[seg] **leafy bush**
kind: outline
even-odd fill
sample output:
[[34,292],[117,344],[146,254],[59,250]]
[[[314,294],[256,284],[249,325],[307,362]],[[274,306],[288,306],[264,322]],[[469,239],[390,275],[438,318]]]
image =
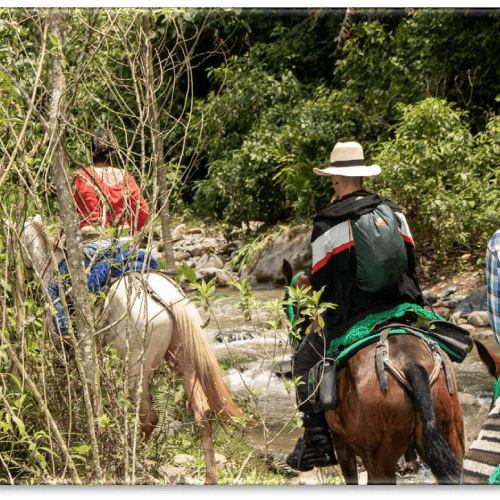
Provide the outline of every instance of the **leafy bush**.
[[498,121],[492,121],[488,132],[473,136],[467,122],[467,113],[458,110],[444,100],[430,98],[413,105],[401,106],[402,117],[395,129],[395,136],[393,140],[383,143],[375,160],[383,167],[380,178],[381,192],[399,202],[404,209],[417,244],[441,259],[451,255],[455,251],[473,250],[484,247],[494,228],[500,224],[499,204],[499,191],[496,184],[496,174],[499,158],[498,146],[494,136]]
[[[352,138],[352,127],[341,92],[332,91],[321,85],[314,89],[301,85],[290,70],[278,77],[268,74],[264,66],[247,56],[233,59],[227,72],[224,93],[212,94],[205,105],[199,104],[201,112],[210,117],[205,124],[204,150],[208,165],[206,178],[195,182],[195,204],[198,212],[216,214],[231,225],[256,220],[273,223],[293,217],[310,217],[331,198],[331,187],[313,174],[313,167],[324,164],[335,142]],[[220,69],[214,72],[218,79],[223,78]]]

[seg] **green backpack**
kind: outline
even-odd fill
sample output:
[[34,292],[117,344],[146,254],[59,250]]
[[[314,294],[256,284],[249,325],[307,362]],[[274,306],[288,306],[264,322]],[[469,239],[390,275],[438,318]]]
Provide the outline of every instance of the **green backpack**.
[[370,212],[350,221],[356,250],[357,267],[356,274],[356,283],[362,290],[372,293],[381,291],[395,285],[408,268],[408,259],[405,244],[400,232],[398,222],[395,214],[387,205],[381,203]]

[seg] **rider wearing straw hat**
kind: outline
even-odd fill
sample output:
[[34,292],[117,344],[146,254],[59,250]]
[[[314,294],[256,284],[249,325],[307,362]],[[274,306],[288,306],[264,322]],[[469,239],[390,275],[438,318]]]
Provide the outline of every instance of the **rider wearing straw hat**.
[[[323,358],[332,340],[345,334],[349,328],[371,314],[378,313],[407,302],[424,305],[424,300],[420,289],[414,278],[415,262],[414,244],[408,225],[400,207],[386,198],[382,198],[363,189],[364,177],[377,175],[382,171],[378,165],[365,165],[362,146],[356,142],[336,143],[332,152],[329,166],[323,169],[313,168],[317,175],[330,176],[336,196],[334,203],[317,214],[314,220],[311,242],[312,246],[312,268],[308,276],[315,291],[325,286],[321,301],[335,303],[337,307],[324,312],[325,327],[323,334],[313,331],[306,336],[294,356],[293,376],[305,381],[311,367]],[[376,293],[368,292],[359,287],[356,278],[357,261],[354,241],[351,231],[351,221],[371,211],[381,203],[389,207],[395,215],[406,250],[408,264],[404,273],[396,284]],[[305,471],[337,463],[330,432],[323,411],[316,414],[309,399],[307,383],[297,385],[297,396],[303,416],[304,436],[300,438],[294,450],[287,458],[288,465],[295,469]]]

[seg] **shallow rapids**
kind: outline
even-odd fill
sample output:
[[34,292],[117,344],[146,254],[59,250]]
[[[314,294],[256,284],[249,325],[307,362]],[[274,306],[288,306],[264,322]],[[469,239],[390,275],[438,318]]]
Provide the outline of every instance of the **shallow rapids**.
[[[261,305],[252,311],[249,321],[238,307],[240,300],[239,292],[221,289],[220,293],[231,296],[228,300],[213,303],[212,314],[207,329],[217,356],[228,368],[226,381],[232,394],[247,402],[262,423],[248,434],[248,439],[261,449],[265,448],[276,455],[284,455],[292,450],[298,437],[302,435],[302,430],[292,424],[301,424],[295,409],[295,392],[288,379],[282,376],[290,369],[291,351],[286,332],[281,328],[274,330],[266,321],[276,319],[276,313],[271,313],[264,305],[269,301],[283,298],[283,288],[252,289],[252,294]],[[454,363],[464,418],[467,449],[479,431],[488,412],[494,382],[479,358],[475,347],[462,364]],[[403,476],[398,476],[398,484],[435,484],[433,476],[424,464],[420,464],[417,473],[407,473]],[[500,353],[500,347],[490,336],[480,339],[487,348],[496,353]],[[475,334],[481,336],[487,329]],[[278,313],[284,318],[283,310]],[[208,314],[202,313],[207,320]]]

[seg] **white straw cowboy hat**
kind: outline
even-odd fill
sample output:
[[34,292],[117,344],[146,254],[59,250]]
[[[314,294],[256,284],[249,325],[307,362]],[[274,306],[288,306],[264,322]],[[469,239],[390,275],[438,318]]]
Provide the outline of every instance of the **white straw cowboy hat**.
[[318,175],[335,175],[357,177],[374,176],[380,174],[381,168],[377,165],[366,166],[364,160],[364,156],[362,146],[356,142],[349,142],[343,143],[339,142],[335,146],[331,154],[329,166],[323,169],[315,168],[312,170]]

